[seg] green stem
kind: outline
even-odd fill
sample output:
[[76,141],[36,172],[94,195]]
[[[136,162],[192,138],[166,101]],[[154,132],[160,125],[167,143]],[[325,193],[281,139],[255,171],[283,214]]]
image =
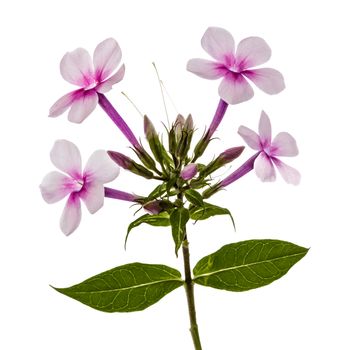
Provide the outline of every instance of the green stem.
[[191,274],[190,260],[189,245],[186,235],[182,245],[184,263],[185,277],[185,287],[187,299],[189,315],[190,319],[190,326],[191,324],[190,330],[192,337],[195,349],[198,350],[202,350],[198,328],[196,317],[196,313],[194,295],[194,286]]

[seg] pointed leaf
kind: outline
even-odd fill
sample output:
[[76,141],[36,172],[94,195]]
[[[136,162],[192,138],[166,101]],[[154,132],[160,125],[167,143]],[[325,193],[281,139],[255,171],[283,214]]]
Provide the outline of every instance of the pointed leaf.
[[126,247],[127,240],[130,233],[132,229],[144,223],[145,223],[152,226],[170,226],[169,214],[166,212],[161,212],[161,213],[153,215],[149,214],[145,214],[129,224],[127,231],[127,234],[125,240],[125,245]]
[[170,221],[172,228],[172,234],[175,244],[175,250],[176,256],[179,249],[180,248],[183,241],[186,230],[186,223],[188,222],[189,218],[189,211],[185,208],[181,207],[176,209],[171,213],[170,217]]
[[167,192],[166,182],[161,184],[155,187],[155,189],[149,194],[147,198],[149,201],[153,199],[156,199],[160,197],[165,193]]
[[231,244],[224,246],[216,252],[200,260],[194,268],[193,272],[195,277],[194,282],[205,286],[232,291],[245,291],[267,285],[285,275],[292,266],[305,256],[309,249],[285,241],[264,239],[266,240],[250,240]]
[[185,194],[186,199],[192,204],[198,207],[203,207],[204,205],[203,199],[199,192],[196,191],[192,189],[190,189],[186,191]]
[[174,269],[164,265],[156,265],[137,263],[133,263],[117,267],[92,277],[76,285],[66,288],[54,288],[55,290],[80,302],[100,311],[109,312],[129,312],[142,310],[150,306],[158,301],[166,295],[183,284],[180,272]]
[[213,216],[220,215],[229,215],[233,224],[235,228],[235,224],[232,216],[230,211],[228,209],[224,208],[205,202],[204,201],[204,205],[199,207],[197,206],[191,208],[190,211],[190,218],[193,220],[205,220]]

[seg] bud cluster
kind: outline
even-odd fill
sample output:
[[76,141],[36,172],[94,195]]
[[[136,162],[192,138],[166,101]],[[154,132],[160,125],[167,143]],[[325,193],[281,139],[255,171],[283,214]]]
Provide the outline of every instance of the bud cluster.
[[[149,179],[154,179],[162,181],[162,184],[157,186],[147,197],[139,197],[137,203],[141,204],[145,210],[151,214],[158,214],[164,211],[171,212],[174,208],[183,206],[183,197],[193,198],[187,195],[189,191],[204,189],[205,197],[196,191],[197,202],[193,203],[189,200],[191,206],[195,205],[202,202],[204,198],[208,198],[208,193],[215,193],[220,189],[217,184],[211,185],[212,180],[211,174],[240,156],[244,149],[243,146],[230,148],[223,152],[217,157],[206,165],[195,162],[200,155],[203,154],[207,144],[203,147],[203,138],[197,143],[191,155],[191,147],[193,136],[195,130],[192,116],[190,115],[186,118],[179,114],[167,133],[167,144],[162,142],[162,138],[156,130],[150,118],[144,115],[144,133],[150,150],[149,154],[142,146],[132,148],[142,164],[141,164],[118,152],[110,151],[108,153],[112,160],[121,167],[139,176]],[[200,148],[200,152],[195,152]]]

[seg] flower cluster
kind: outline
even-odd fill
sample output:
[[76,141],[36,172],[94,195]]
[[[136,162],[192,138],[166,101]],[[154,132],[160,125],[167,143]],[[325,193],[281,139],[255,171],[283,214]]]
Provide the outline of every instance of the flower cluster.
[[[193,146],[192,142],[195,129],[191,114],[186,118],[179,114],[167,133],[167,144],[163,143],[162,139],[149,118],[144,116],[144,133],[149,146],[149,152],[141,145],[126,122],[104,95],[115,84],[123,79],[125,71],[124,64],[114,73],[120,64],[122,55],[120,47],[114,39],[107,39],[97,45],[92,58],[85,49],[79,48],[64,55],[61,61],[60,68],[62,78],[80,88],[63,96],[51,107],[49,116],[56,117],[69,109],[68,120],[79,124],[99,105],[114,122],[130,143],[139,160],[134,160],[117,151],[97,151],[90,157],[84,170],[81,170],[81,159],[79,151],[73,143],[63,140],[56,141],[51,153],[51,159],[54,165],[65,174],[55,171],[48,174],[43,180],[40,187],[44,200],[50,204],[69,196],[61,218],[61,229],[66,234],[73,232],[79,224],[81,215],[80,198],[91,214],[102,208],[104,197],[130,201],[141,205],[148,215],[158,215],[163,212],[169,215],[176,209],[183,206],[182,199],[187,197],[190,211],[218,191],[232,183],[254,169],[258,177],[263,181],[275,181],[275,166],[286,182],[297,185],[300,180],[300,173],[280,160],[281,156],[297,156],[298,150],[294,138],[286,132],[280,133],[272,140],[270,120],[265,112],[260,113],[259,134],[244,126],[239,126],[238,133],[243,139],[256,153],[228,176],[213,185],[212,173],[241,156],[244,150],[243,146],[232,147],[223,152],[207,165],[197,162],[205,151],[213,135],[219,126],[229,106],[246,101],[253,97],[254,92],[247,79],[268,94],[277,94],[285,88],[284,79],[280,72],[271,68],[253,68],[266,62],[271,57],[271,50],[265,41],[258,37],[250,37],[242,40],[236,47],[232,35],[224,29],[210,26],[205,32],[201,41],[202,47],[215,61],[197,58],[189,60],[187,67],[189,71],[205,79],[222,79],[219,88],[219,103],[212,121],[203,137]],[[106,187],[103,185],[115,179],[119,172],[120,167],[144,178],[160,181],[159,185],[149,194],[141,196]]]
[[[204,33],[201,43],[204,49],[215,61],[196,58],[189,60],[187,67],[189,71],[205,79],[222,79],[219,88],[219,102],[211,122],[201,138],[196,141],[194,121],[190,113],[186,118],[179,114],[166,129],[166,138],[159,133],[148,116],[144,116],[144,142],[139,141],[128,124],[104,94],[124,78],[125,66],[119,67],[122,54],[119,46],[114,39],[107,39],[97,45],[92,58],[85,49],[79,48],[64,55],[60,67],[63,78],[80,88],[63,96],[51,107],[49,116],[56,117],[69,109],[68,120],[79,124],[99,105],[127,139],[135,155],[134,159],[116,150],[96,150],[89,158],[83,170],[80,152],[72,142],[65,140],[56,141],[50,154],[52,163],[61,171],[52,171],[44,177],[40,186],[41,193],[46,203],[54,203],[68,196],[59,225],[64,234],[69,235],[78,227],[81,219],[81,200],[85,203],[89,212],[93,214],[103,206],[105,198],[128,201],[143,211],[128,227],[125,240],[126,244],[130,231],[141,224],[170,227],[176,257],[181,247],[184,265],[184,279],[179,271],[169,266],[156,264],[131,263],[113,268],[67,288],[54,288],[59,292],[98,310],[106,312],[128,312],[144,310],[178,287],[184,286],[186,293],[193,343],[196,350],[202,349],[196,317],[194,294],[194,284],[235,292],[240,292],[265,286],[284,275],[297,262],[306,255],[308,249],[289,242],[270,239],[254,239],[225,245],[217,251],[203,258],[191,269],[187,223],[192,221],[204,220],[217,215],[229,215],[233,221],[230,210],[208,202],[211,196],[254,170],[258,178],[265,183],[276,180],[276,168],[287,183],[297,185],[300,181],[300,175],[298,171],[281,161],[280,157],[292,157],[299,154],[295,139],[288,132],[280,132],[273,139],[270,120],[265,111],[261,112],[258,133],[245,126],[238,127],[238,134],[254,152],[228,176],[218,181],[216,172],[249,152],[243,145],[230,146],[206,164],[198,160],[205,152],[230,106],[252,99],[254,93],[249,81],[268,94],[277,94],[285,88],[282,74],[271,68],[253,68],[266,62],[271,57],[271,50],[263,39],[252,36],[241,41],[236,48],[232,35],[223,28],[210,27]],[[151,192],[139,195],[104,186],[118,176],[121,168],[147,181],[158,182]]]

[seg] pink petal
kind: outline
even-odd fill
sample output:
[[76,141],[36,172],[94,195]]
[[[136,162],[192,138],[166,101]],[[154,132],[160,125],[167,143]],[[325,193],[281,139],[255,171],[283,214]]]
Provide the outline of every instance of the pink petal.
[[260,143],[260,139],[256,132],[244,126],[240,126],[238,130],[238,133],[251,148],[255,150],[260,150],[261,148]]
[[272,143],[271,147],[273,151],[273,155],[276,156],[297,156],[299,152],[298,149],[295,139],[289,133],[285,132],[280,132],[282,133],[277,134]]
[[65,235],[69,235],[79,226],[81,219],[81,207],[80,200],[78,194],[74,191],[69,197],[66,204],[62,214],[60,222],[60,226],[62,231]]
[[249,37],[242,40],[238,45],[236,53],[236,57],[238,64],[242,70],[262,64],[269,60],[271,56],[271,49],[263,39],[259,37]]
[[210,55],[214,58],[223,63],[227,62],[226,61],[226,56],[232,57],[234,53],[235,47],[234,39],[230,33],[226,30],[222,28],[214,27],[209,27],[204,34],[201,40],[201,44],[204,50]]
[[276,158],[272,158],[273,161],[280,173],[284,180],[289,184],[298,185],[300,182],[301,176],[299,172],[294,168],[289,166],[278,159]]
[[56,171],[54,171],[47,174],[40,185],[40,190],[43,198],[48,204],[54,203],[62,199],[70,193],[74,191],[79,191],[82,186],[76,180],[61,173]]
[[261,152],[259,156],[256,159],[254,163],[254,168],[257,175],[263,182],[270,182],[275,181],[276,176],[274,167],[270,158],[263,152]]
[[263,111],[262,110],[259,124],[259,130],[260,140],[263,146],[270,146],[271,140],[271,125],[270,120],[266,113]]
[[81,175],[81,158],[79,150],[72,142],[65,140],[57,140],[54,145],[50,153],[50,157],[53,164],[60,170],[70,175],[75,179],[80,180]]
[[97,183],[91,182],[93,183],[85,183],[83,189],[79,194],[80,197],[84,202],[87,208],[91,214],[93,214],[97,211],[103,206],[104,200],[104,188],[103,184]]
[[269,94],[276,94],[282,91],[285,87],[284,79],[281,73],[275,69],[269,68],[260,68],[262,69],[248,70],[241,73],[254,82],[254,84],[258,87],[263,91]]
[[56,117],[62,114],[71,106],[73,102],[76,97],[82,90],[76,90],[74,91],[69,93],[63,96],[52,105],[49,112],[49,117]]
[[60,64],[60,69],[62,77],[67,81],[73,84],[77,85],[81,87],[87,87],[94,82],[94,76],[92,63],[91,58],[88,52],[85,49],[79,48],[71,52],[66,53],[63,57]]
[[119,82],[123,79],[125,72],[125,65],[123,64],[119,70],[113,75],[108,79],[96,86],[96,90],[101,93],[105,93],[111,90],[113,85]]
[[208,79],[217,79],[223,76],[227,73],[227,68],[221,64],[207,60],[197,58],[199,59],[192,59],[188,61],[187,66],[187,70],[203,78]]
[[106,151],[102,150],[97,150],[92,154],[88,160],[84,170],[84,178],[91,182],[96,182],[104,184],[113,180],[119,175],[120,169],[118,165],[113,161],[111,159],[108,155]]
[[95,69],[95,79],[100,82],[104,80],[116,69],[119,64],[121,60],[122,54],[121,50],[117,42],[112,38],[108,38],[97,45],[96,49],[95,49],[93,57],[93,61]]
[[241,74],[231,73],[226,75],[220,84],[219,89],[219,95],[226,103],[231,104],[237,104],[248,100],[253,97],[254,93],[253,90],[246,80]]
[[93,90],[89,90],[84,92],[84,94],[80,97],[74,100],[68,115],[68,120],[75,123],[81,123],[86,117],[90,115],[92,111],[96,108],[98,102],[98,98],[97,93]]

